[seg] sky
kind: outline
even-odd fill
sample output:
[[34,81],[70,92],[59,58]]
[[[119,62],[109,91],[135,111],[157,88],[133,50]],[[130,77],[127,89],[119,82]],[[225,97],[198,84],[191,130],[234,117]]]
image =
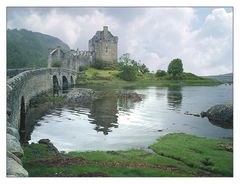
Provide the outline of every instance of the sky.
[[163,7],[141,8],[122,8],[118,7],[112,8],[12,8],[7,8],[7,29],[25,29],[46,34],[57,37],[69,45],[71,49],[88,50],[88,40],[92,38],[97,31],[103,29],[103,26],[107,25],[111,33],[119,38],[118,45],[118,55],[120,56],[125,53],[130,53],[132,58],[145,64],[151,71],[155,71],[159,69],[166,70],[171,60],[178,58],[182,59],[184,71],[194,73],[198,75],[214,75],[228,73],[232,72],[232,49],[232,36],[233,26],[232,24],[233,12],[232,8],[214,7],[206,8],[208,7],[196,8],[187,7],[169,8]]

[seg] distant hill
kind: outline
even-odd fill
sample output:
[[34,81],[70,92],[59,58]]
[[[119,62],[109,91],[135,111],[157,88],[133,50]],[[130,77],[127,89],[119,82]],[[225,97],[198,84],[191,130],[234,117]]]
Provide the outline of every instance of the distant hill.
[[63,42],[59,39],[55,37],[40,33],[36,32],[29,31],[24,29],[19,30],[15,29],[11,30],[7,29],[7,69],[14,68],[37,67],[46,67],[47,65],[48,51],[49,48],[55,48],[59,45],[63,50],[67,51],[70,50],[69,46]]
[[229,73],[220,75],[208,76],[204,76],[207,78],[208,78],[216,80],[223,82],[233,82],[233,73]]

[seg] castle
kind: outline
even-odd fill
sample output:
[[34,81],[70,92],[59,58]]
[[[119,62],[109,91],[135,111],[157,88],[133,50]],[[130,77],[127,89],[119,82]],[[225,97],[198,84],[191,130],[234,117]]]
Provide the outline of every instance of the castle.
[[65,52],[59,47],[53,49],[49,52],[48,63],[48,68],[55,67],[60,67],[67,68],[72,70],[79,71],[80,66],[81,67],[86,67],[91,66],[95,63],[101,61],[103,61],[109,63],[109,64],[117,60],[118,54],[117,56],[118,44],[118,37],[112,35],[107,26],[103,26],[103,31],[97,31],[95,35],[94,35],[92,39],[90,39],[88,44],[89,50],[87,51],[72,50]]

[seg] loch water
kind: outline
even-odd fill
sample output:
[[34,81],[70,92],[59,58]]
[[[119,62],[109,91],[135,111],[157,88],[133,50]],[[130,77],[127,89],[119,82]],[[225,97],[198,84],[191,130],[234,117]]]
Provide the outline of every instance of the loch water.
[[[80,104],[71,107],[66,105],[58,106],[53,108],[45,107],[45,111],[40,115],[35,115],[36,112],[30,110],[29,113],[32,118],[28,118],[29,124],[35,124],[29,134],[29,143],[36,142],[41,139],[46,138],[50,139],[57,148],[61,151],[76,151],[99,150],[113,150],[140,149],[146,148],[153,143],[160,137],[170,133],[177,133],[181,132],[205,137],[216,138],[232,138],[233,134],[233,129],[216,123],[211,122],[206,118],[197,117],[183,114],[186,112],[198,114],[202,111],[206,111],[212,106],[218,104],[227,104],[232,103],[232,98],[233,89],[232,85],[221,85],[217,86],[197,86],[175,87],[150,87],[131,89],[126,90],[133,91],[139,94],[143,95],[143,100],[139,102],[134,102],[128,99],[119,99],[115,96],[102,98],[94,100],[91,104],[84,105]],[[99,88],[96,90],[107,90],[103,89]]]

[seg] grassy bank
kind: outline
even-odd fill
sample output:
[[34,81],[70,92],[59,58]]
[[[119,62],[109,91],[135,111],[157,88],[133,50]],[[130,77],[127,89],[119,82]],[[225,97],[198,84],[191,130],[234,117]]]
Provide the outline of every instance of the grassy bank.
[[189,73],[183,73],[182,75],[182,79],[180,80],[170,80],[169,81],[168,76],[164,77],[157,77],[153,74],[149,73],[140,75],[138,75],[136,81],[125,81],[120,79],[119,76],[119,71],[115,70],[100,70],[92,68],[88,68],[85,72],[85,75],[82,76],[77,78],[76,84],[84,85],[89,84],[103,84],[107,85],[126,86],[177,86],[195,86],[206,86],[217,85],[221,83],[210,79],[199,77]]
[[75,177],[80,176],[233,176],[233,156],[231,148],[232,142],[231,140],[216,139],[208,139],[180,133],[181,134],[169,134],[161,138],[154,144],[149,146],[149,150],[138,150],[116,151],[102,151],[80,152],[58,153],[54,152],[49,145],[43,144],[32,144],[24,147],[24,151],[25,155],[22,159],[24,167],[28,171],[30,176],[71,176]]

